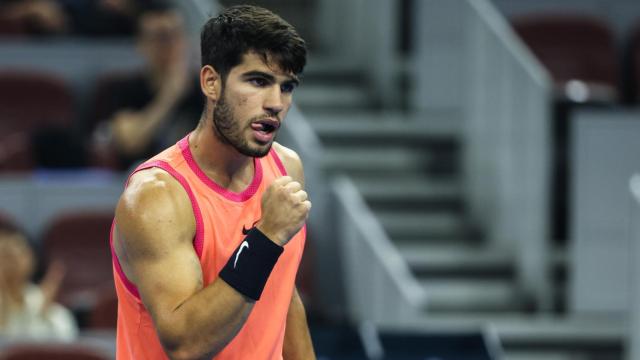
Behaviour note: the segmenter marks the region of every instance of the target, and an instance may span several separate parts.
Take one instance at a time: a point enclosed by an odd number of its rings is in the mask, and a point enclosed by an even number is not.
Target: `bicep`
[[[164,313],[173,311],[191,296],[202,288],[202,273],[199,260],[193,246],[177,245],[169,249],[157,249],[158,251],[145,251],[132,255],[131,246],[126,247],[127,257],[126,264],[131,274],[131,279],[139,291],[141,299],[154,318],[160,316]],[[158,234],[155,238],[159,242],[163,242],[162,235]],[[128,243],[134,242],[138,239],[124,240]]]
[[[166,183],[164,185],[152,184],[146,189],[132,189],[133,195],[125,193],[116,210],[116,225],[115,233],[118,247],[116,249],[125,273],[138,289],[142,301],[156,322],[168,316],[186,300],[202,288],[202,273],[199,260],[192,244],[195,227],[192,211],[186,194],[181,194],[182,189]]]

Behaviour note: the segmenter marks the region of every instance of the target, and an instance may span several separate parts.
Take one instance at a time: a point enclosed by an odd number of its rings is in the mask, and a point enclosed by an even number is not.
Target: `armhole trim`
[[[276,165],[280,171],[283,176],[284,176],[288,175],[286,169],[281,160],[275,149],[272,147],[270,151]]]
[[[135,169],[133,173],[127,178],[127,186],[132,175],[139,171],[155,167],[159,168],[167,172],[178,181],[187,193],[191,203],[196,223],[196,231],[193,242],[194,248],[199,259],[202,260],[204,241],[204,226],[202,214],[199,206],[191,188],[185,178],[166,162],[160,160],[156,160],[144,164]],[[140,295],[137,288],[126,276],[122,268],[113,246],[113,233],[116,223],[114,218],[110,233],[110,244],[113,262],[115,269],[127,289],[133,296],[140,300]]]

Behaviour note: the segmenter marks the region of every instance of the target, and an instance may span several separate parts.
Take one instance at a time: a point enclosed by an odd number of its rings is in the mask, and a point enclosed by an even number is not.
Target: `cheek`
[[[283,120],[285,119],[287,115],[289,110],[290,110],[290,103],[288,104],[286,104],[284,108],[281,112],[281,113],[280,117],[282,121]]]

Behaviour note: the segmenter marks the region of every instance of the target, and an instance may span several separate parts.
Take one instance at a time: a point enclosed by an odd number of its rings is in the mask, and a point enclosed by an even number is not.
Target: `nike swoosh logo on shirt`
[[[241,243],[240,248],[239,248],[234,261],[234,268],[235,270],[236,266],[240,253],[246,248],[249,248],[249,244],[246,240]]]
[[[248,234],[255,226],[259,220],[256,220],[253,224],[249,229],[246,229],[244,225],[243,226],[242,231],[243,235],[248,235]]]

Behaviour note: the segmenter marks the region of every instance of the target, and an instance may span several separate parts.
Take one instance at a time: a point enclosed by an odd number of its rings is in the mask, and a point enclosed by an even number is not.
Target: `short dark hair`
[[[227,8],[217,16],[208,20],[201,31],[201,56],[202,66],[211,65],[220,75],[224,81],[231,69],[241,63],[242,56],[250,52],[254,52],[261,56],[266,63],[268,59],[274,62],[283,70],[295,74],[301,74],[306,63],[307,50],[305,42],[291,25],[277,15],[266,9],[260,7],[247,5],[240,5]]]

